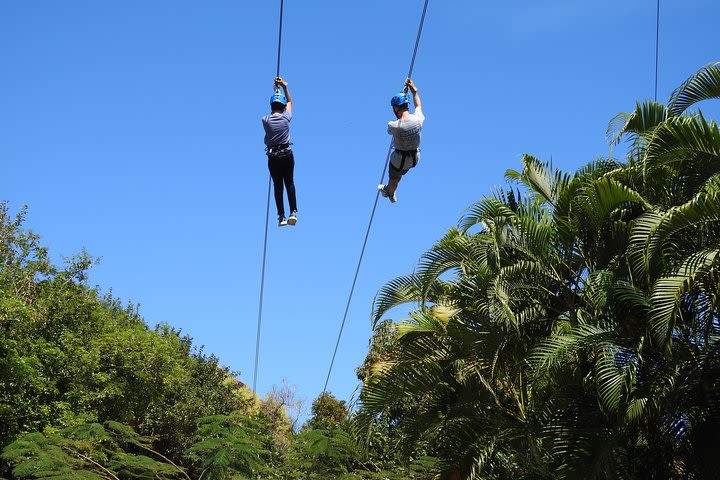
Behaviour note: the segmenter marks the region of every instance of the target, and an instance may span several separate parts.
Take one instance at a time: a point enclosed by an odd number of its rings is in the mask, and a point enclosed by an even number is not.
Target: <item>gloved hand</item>
[[[405,83],[405,86],[408,87],[413,94],[417,93],[418,90],[416,86],[413,81],[409,78],[408,78]]]

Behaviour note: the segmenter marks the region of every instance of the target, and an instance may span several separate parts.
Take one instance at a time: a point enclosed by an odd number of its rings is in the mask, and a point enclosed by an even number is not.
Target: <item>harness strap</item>
[[[283,144],[266,146],[266,152],[269,154],[280,152],[290,148],[291,143],[287,143]]]
[[[395,171],[403,171],[405,166],[406,160],[409,155],[412,159],[413,163],[411,168],[414,168],[417,164],[417,150],[395,150],[401,154],[401,160],[400,167],[395,167],[390,161],[390,167]]]

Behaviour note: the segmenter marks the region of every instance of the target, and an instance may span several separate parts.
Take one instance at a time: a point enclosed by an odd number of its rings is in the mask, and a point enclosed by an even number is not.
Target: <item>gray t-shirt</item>
[[[392,146],[398,150],[414,150],[418,148],[420,144],[421,131],[425,118],[421,111],[417,111],[411,115],[406,119],[401,119],[388,122],[388,133],[393,136]]]
[[[292,113],[286,110],[280,114],[273,114],[267,115],[262,118],[262,122],[265,132],[264,143],[268,146],[272,146],[290,143],[290,137],[289,124],[292,118]]]

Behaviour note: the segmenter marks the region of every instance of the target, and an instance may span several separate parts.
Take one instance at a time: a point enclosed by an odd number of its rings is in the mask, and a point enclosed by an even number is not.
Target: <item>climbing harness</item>
[[[354,291],[359,273],[370,232],[373,222],[378,202],[381,193],[379,190],[376,194],[369,221],[366,231],[360,254],[349,295],[346,305],[330,364],[323,389],[323,393],[327,392],[327,388],[332,371],[343,332]],[[429,0],[425,0],[416,39],[408,74],[406,78],[411,78],[421,37],[425,19]],[[393,149],[391,141],[379,183],[382,184],[389,165]],[[416,162],[416,156],[414,161]]]
[[[261,332],[263,302],[264,292],[264,285],[266,264],[268,231],[272,180],[270,175],[268,175],[267,203],[266,210],[263,250],[262,267],[257,327],[255,351],[255,358],[252,391],[256,393],[259,359]],[[283,18],[283,6],[284,0],[280,0],[280,6],[278,38],[276,77],[280,77],[280,65],[282,36]],[[271,98],[271,102],[279,93],[277,85],[274,85],[275,91]],[[267,153],[270,154],[270,149],[275,150],[271,146]],[[281,95],[283,99],[286,97]]]
[[[270,157],[277,159],[282,159],[290,157],[292,155],[292,151],[290,147],[291,143],[286,143],[284,144],[268,146],[266,148],[266,154]]]
[[[401,155],[401,160],[400,167],[395,167],[390,161],[389,168],[390,170],[396,172],[401,172],[405,170],[405,165],[408,156],[412,159],[412,169],[417,165],[417,156],[418,150],[399,150],[395,149],[395,151]]]

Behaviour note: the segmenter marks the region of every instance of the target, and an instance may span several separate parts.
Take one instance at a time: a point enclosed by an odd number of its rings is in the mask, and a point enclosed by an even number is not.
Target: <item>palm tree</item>
[[[639,103],[633,113],[616,116],[607,133],[613,145],[625,138],[630,146],[626,164],[609,159],[592,162],[570,176],[529,155],[523,156],[523,169],[505,174],[513,185],[475,203],[455,227],[422,257],[415,272],[391,281],[377,293],[373,314],[375,325],[393,307],[410,302],[419,305],[408,320],[396,323],[394,343],[368,369],[361,397],[360,428],[373,416],[394,414],[408,449],[421,439],[434,446],[449,476],[484,478],[704,478],[703,442],[718,419],[719,326],[717,309],[720,236],[720,139],[717,125],[697,113],[684,113],[697,101],[720,96],[720,63],[705,66],[673,93],[668,107],[652,102]]]

